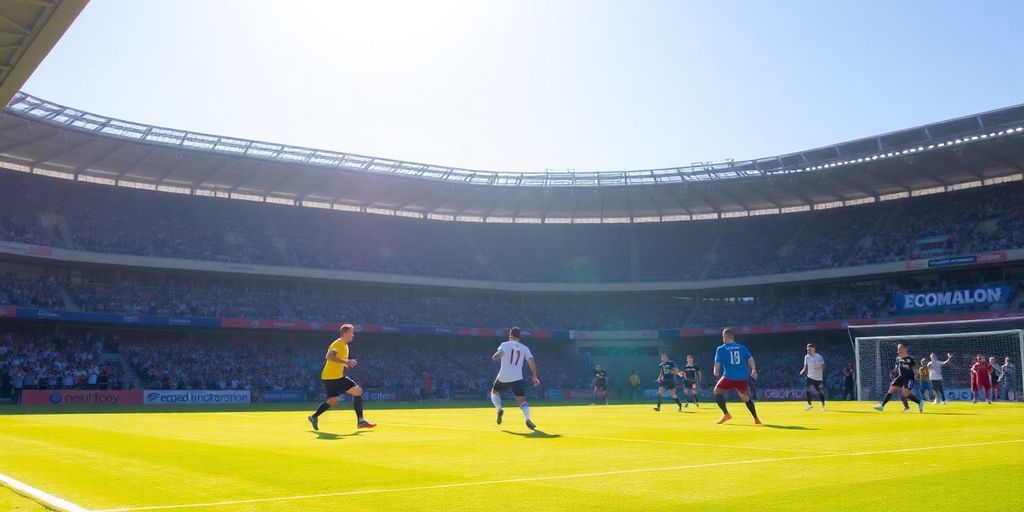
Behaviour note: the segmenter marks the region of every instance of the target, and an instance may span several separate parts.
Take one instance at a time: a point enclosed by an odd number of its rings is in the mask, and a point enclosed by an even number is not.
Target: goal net
[[[909,355],[919,362],[934,353],[944,362],[949,352],[954,356],[942,371],[945,400],[971,400],[970,381],[970,368],[979,353],[987,359],[995,356],[997,370],[1002,369],[1006,357],[1010,358],[1009,370],[999,381],[998,399],[1017,401],[1024,399],[1021,376],[1024,372],[1024,331],[1015,325],[1007,325],[1007,321],[965,321],[910,324],[898,324],[864,327],[850,327],[850,335],[853,340],[856,370],[856,387],[858,400],[879,400],[887,389],[897,354],[897,345],[901,343],[908,346]],[[913,392],[918,393],[918,380]]]

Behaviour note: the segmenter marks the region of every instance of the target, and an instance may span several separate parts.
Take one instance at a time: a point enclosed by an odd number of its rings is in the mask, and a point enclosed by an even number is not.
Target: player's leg
[[[880,404],[874,407],[875,409],[880,411],[884,409],[885,405],[892,399],[894,393],[900,389],[898,386],[891,384],[890,385]]]
[[[753,418],[756,424],[762,424],[757,414],[756,409],[755,402],[748,393],[747,383],[744,381],[737,385],[736,389],[740,398],[745,404]]]
[[[823,381],[816,382],[815,388],[818,394],[822,409],[824,410],[826,403],[826,395]]]
[[[679,397],[678,396],[678,392],[676,387],[672,387],[674,388],[670,389],[670,393],[678,408],[680,412],[682,408],[682,403]]]
[[[902,394],[904,398],[904,403],[906,404],[906,400],[909,400],[917,404],[919,409],[919,412],[923,412],[923,400],[919,399],[912,391],[912,387],[913,381],[906,383],[902,390]],[[909,406],[909,405],[905,405],[905,411]]]
[[[693,401],[696,407],[699,407],[699,403],[698,398],[699,398],[698,387],[696,383],[692,383],[690,391],[691,392]]]
[[[660,411],[660,409],[662,402],[662,397],[665,391],[665,390],[664,386],[659,386],[657,393],[656,403],[656,407],[654,408],[656,411]]]
[[[511,384],[512,390],[520,409],[524,416],[526,425],[530,430],[534,430],[536,427],[531,418],[531,413],[529,405],[526,400],[525,393],[525,383],[522,381],[517,381]]]
[[[718,422],[720,424],[730,420],[732,417],[727,408],[724,394],[728,389],[732,389],[730,381],[728,381],[722,376],[717,383],[713,392],[717,404],[724,414]]]
[[[497,416],[496,423],[500,425],[502,422],[503,414],[503,410],[501,402],[501,395],[504,390],[504,385],[497,380],[494,380],[490,394],[490,398],[497,411]]]
[[[338,379],[325,379],[323,382],[325,387],[326,397],[325,401],[320,404],[315,412],[307,418],[314,430],[318,430],[318,417],[330,408],[337,406],[340,393],[340,384]]]
[[[357,418],[357,428],[372,428],[377,425],[364,419],[363,410],[363,389],[351,379],[346,376],[342,378],[342,390],[351,396],[353,401],[353,409]]]

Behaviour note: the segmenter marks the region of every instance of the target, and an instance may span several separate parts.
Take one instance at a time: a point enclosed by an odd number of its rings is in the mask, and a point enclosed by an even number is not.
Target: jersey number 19
[[[730,364],[735,365],[737,365],[741,363],[740,358],[741,360],[741,354],[737,351],[730,351]]]

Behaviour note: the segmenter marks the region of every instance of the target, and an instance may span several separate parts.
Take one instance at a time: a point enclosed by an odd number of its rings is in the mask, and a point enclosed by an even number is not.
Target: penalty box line
[[[92,512],[128,512],[158,510],[185,509],[218,507],[333,497],[396,493],[519,483],[525,483],[624,475],[745,465],[768,463],[849,457],[856,457],[959,448],[1021,443],[1024,439],[958,444],[862,452],[825,454],[720,462],[652,468],[645,468],[561,475],[544,476],[431,485],[385,489],[374,489],[303,495],[188,504],[129,507],[96,510]]]
[[[14,492],[38,503],[49,509],[64,512],[89,512],[88,510],[78,505],[40,490],[4,474],[0,473],[0,484],[10,489]]]

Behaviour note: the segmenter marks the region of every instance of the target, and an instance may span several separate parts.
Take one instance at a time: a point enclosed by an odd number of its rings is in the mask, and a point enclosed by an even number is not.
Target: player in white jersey
[[[523,377],[523,365],[524,361],[528,363],[533,374],[532,382],[535,387],[540,385],[536,364],[530,349],[519,341],[521,330],[517,327],[513,327],[509,333],[509,340],[502,343],[492,357],[493,362],[500,362],[500,368],[491,391],[491,400],[497,410],[497,424],[501,425],[503,417],[503,409],[501,403],[501,394],[506,390],[511,390],[525,418],[527,427],[532,430],[536,430],[536,426],[531,420],[530,409],[525,397],[525,385]]]
[[[930,360],[927,364],[929,374],[929,378],[933,392],[936,396],[932,403],[935,404],[940,400],[944,406],[946,402],[943,386],[943,379],[942,370],[945,365],[949,364],[954,355],[948,352],[946,361],[940,361],[935,353],[930,353]]]
[[[824,374],[826,365],[823,356],[816,352],[816,347],[812,344],[807,344],[806,348],[807,354],[805,355],[803,367],[799,375],[806,375],[805,395],[807,402],[807,406],[805,410],[810,411],[813,407],[811,397],[811,389],[816,391],[820,400],[822,412],[825,410]]]

